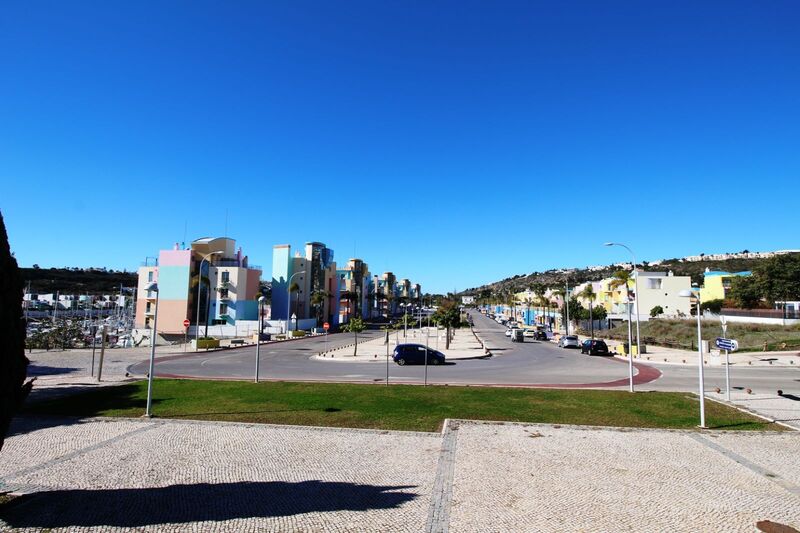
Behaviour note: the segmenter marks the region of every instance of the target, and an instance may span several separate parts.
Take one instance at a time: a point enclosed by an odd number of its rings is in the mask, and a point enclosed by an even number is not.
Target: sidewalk
[[[409,329],[405,337],[403,330],[390,332],[388,350],[390,358],[396,345],[406,343],[427,345],[430,349],[442,352],[447,360],[472,359],[490,357],[492,352],[487,353],[477,335],[468,329],[458,329],[450,344],[450,348],[446,349],[445,330],[438,330],[438,339],[436,327],[429,328]],[[374,339],[358,343],[357,355],[353,356],[354,348],[353,343],[337,348],[320,352],[310,358],[315,360],[331,362],[361,362],[378,361],[385,362],[387,354],[387,348],[384,335]]]
[[[731,366],[781,366],[800,367],[800,352],[793,351],[771,352],[734,352],[728,355]],[[645,353],[640,356],[634,356],[634,360],[644,362],[697,365],[698,351],[677,349],[647,344]],[[708,365],[724,365],[726,356],[714,347],[709,353],[704,353],[704,362]],[[623,351],[622,342],[608,339],[604,339],[608,345],[610,350],[618,353],[617,357],[627,360],[626,356],[622,355]],[[582,335],[578,337],[581,341],[590,338]]]
[[[800,529],[800,441],[794,433],[648,430],[448,420],[441,434],[186,421],[127,419],[29,419],[15,419],[0,462],[0,488],[23,494],[0,506],[0,530],[105,531],[360,531],[403,532],[566,531],[756,531],[758,522],[766,520]]]

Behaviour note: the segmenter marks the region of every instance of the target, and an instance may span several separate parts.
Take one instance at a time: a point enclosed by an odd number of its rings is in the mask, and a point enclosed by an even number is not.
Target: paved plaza
[[[0,527],[13,530],[98,531],[487,531],[756,531],[757,522],[766,520],[800,529],[800,439],[796,433],[640,430],[548,425],[448,421],[441,433],[356,430],[208,422],[130,419],[71,419],[17,418],[0,457],[1,490],[23,494],[0,509]]]

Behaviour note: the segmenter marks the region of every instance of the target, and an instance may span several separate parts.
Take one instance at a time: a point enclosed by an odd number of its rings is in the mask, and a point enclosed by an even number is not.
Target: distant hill
[[[495,293],[509,291],[520,292],[538,283],[550,288],[563,287],[565,277],[568,273],[570,287],[588,281],[597,281],[611,276],[623,267],[612,265],[608,266],[579,269],[554,269],[542,272],[516,275],[502,280],[466,290],[462,294],[479,296],[482,291],[490,290]],[[711,270],[735,272],[750,271],[757,265],[768,260],[764,258],[737,258],[718,260],[687,261],[676,258],[661,261],[658,265],[649,265],[646,261],[637,265],[640,271],[672,271],[675,276],[691,276],[692,282],[702,285],[703,281],[703,274],[707,267]]]
[[[59,292],[63,294],[106,294],[118,292],[121,285],[125,287],[134,287],[137,283],[137,274],[133,272],[119,271],[91,268],[87,269],[69,268],[20,268],[26,289],[30,283],[30,293],[45,294]]]

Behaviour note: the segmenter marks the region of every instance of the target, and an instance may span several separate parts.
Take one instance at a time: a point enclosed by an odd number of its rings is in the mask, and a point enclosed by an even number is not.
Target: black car
[[[425,364],[425,357],[426,351],[428,356],[428,364],[433,365],[445,364],[445,356],[441,352],[419,344],[400,344],[394,350],[393,355],[393,359],[398,365],[413,364]]]
[[[588,339],[582,342],[581,349],[582,354],[596,355],[600,355],[605,356],[609,355],[609,350],[607,344],[602,340],[594,340]]]

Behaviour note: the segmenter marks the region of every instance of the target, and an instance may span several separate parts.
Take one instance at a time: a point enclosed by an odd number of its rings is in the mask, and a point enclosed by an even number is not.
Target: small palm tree
[[[613,274],[613,280],[609,283],[609,287],[613,289],[617,289],[623,286],[625,287],[626,295],[626,305],[630,308],[631,293],[630,288],[630,284],[633,278],[629,272],[624,270],[619,270]]]
[[[310,302],[314,307],[318,327],[322,320],[322,316],[323,305],[326,299],[330,295],[325,291],[321,290],[313,293],[311,297]]]
[[[360,317],[354,317],[343,328],[345,331],[354,333],[355,340],[354,349],[354,358],[357,354],[358,334],[366,329],[366,326],[363,321]]]

